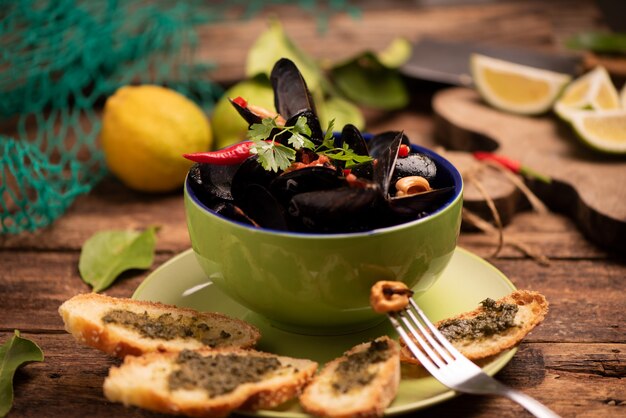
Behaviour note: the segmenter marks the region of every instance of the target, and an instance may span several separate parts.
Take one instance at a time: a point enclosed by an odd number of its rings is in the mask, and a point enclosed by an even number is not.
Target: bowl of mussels
[[[353,125],[323,130],[316,115],[313,101],[302,76],[293,62],[283,58],[275,64],[270,77],[274,91],[276,112],[260,108],[239,97],[230,101],[249,125],[248,140],[221,150],[184,155],[194,162],[186,178],[184,198],[187,222],[193,249],[201,266],[216,286],[239,303],[283,329],[307,333],[333,333],[360,330],[376,324],[385,319],[369,307],[369,288],[379,280],[403,281],[418,294],[425,292],[438,278],[452,257],[460,230],[463,186],[461,175],[453,165],[437,153],[414,144],[401,132],[363,134]]]

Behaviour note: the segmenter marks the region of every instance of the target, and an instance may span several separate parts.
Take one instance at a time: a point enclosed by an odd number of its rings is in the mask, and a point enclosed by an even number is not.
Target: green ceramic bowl
[[[192,246],[200,265],[221,290],[243,305],[266,318],[277,327],[293,332],[316,334],[336,334],[364,329],[380,322],[384,317],[372,311],[369,305],[370,287],[378,280],[398,280],[404,282],[419,294],[425,292],[437,279],[448,263],[455,249],[460,228],[462,203],[462,179],[455,167],[441,156],[427,149],[413,146],[418,151],[425,153],[435,160],[439,170],[447,171],[455,186],[455,193],[438,211],[418,220],[395,226],[361,233],[329,234],[296,233],[255,228],[229,220],[208,210],[197,198],[186,181],[184,198],[187,220]]]

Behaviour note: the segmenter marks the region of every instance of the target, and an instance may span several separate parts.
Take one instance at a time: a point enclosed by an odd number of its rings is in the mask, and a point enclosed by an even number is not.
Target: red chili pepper
[[[478,151],[473,153],[474,158],[480,161],[486,160],[491,161],[497,162],[502,166],[517,174],[519,174],[521,170],[521,163],[501,155],[497,155],[489,152],[482,152]]]
[[[239,96],[234,99],[231,100],[238,105],[243,108],[247,108],[247,104],[248,105],[246,100]]]
[[[244,141],[216,151],[203,152],[188,154],[183,154],[183,157],[189,160],[200,163],[208,163],[218,165],[232,165],[240,163],[250,156],[250,149],[253,144],[253,141]]]
[[[551,183],[551,178],[543,174],[539,173],[515,160],[501,155],[497,155],[489,152],[482,152],[478,151],[473,153],[474,158],[480,161],[492,161],[497,163],[514,173],[523,175],[546,183]]]
[[[398,156],[403,158],[408,156],[410,152],[410,148],[409,146],[405,144],[401,144],[399,148],[398,155]]]
[[[343,173],[344,177],[347,177],[350,173],[351,175],[351,169],[343,169]]]

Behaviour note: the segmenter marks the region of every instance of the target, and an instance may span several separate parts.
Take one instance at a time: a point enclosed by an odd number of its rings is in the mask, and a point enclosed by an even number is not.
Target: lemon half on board
[[[578,78],[566,87],[562,95],[555,104],[554,109],[558,116],[567,121],[571,120],[574,114],[582,110],[612,110],[620,108],[620,99],[617,91],[611,80],[609,75],[605,68],[601,67],[597,67]]]
[[[577,112],[572,115],[571,123],[576,132],[583,141],[593,148],[599,151],[616,154],[626,154],[626,109],[588,112]]]
[[[549,110],[565,86],[572,79],[569,75],[536,68],[497,59],[477,54],[472,54],[470,65],[474,82],[480,94],[485,101],[496,108],[513,113],[529,115],[544,113]]]

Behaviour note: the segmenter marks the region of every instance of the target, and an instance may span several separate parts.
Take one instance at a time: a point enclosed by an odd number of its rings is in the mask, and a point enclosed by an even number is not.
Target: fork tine
[[[409,298],[410,305],[414,311],[418,313],[423,322],[427,325],[433,336],[437,338],[438,342],[446,349],[453,359],[457,359],[463,356],[441,333],[427,317],[417,304],[412,298]]]
[[[403,339],[409,349],[422,365],[425,368],[432,374],[435,375],[439,369],[437,365],[416,345],[415,341],[418,341],[422,338],[418,335],[414,335],[414,331],[410,326],[407,331],[416,339],[411,338],[400,322],[399,322],[395,316],[399,314],[390,314],[388,316],[392,324],[398,333]]]
[[[405,311],[411,318],[413,322],[419,329],[422,334],[426,339],[431,347],[435,350],[444,363],[439,364],[440,368],[446,363],[452,362],[455,358],[454,353],[449,353],[447,347],[442,346],[442,344],[431,335],[433,328],[432,324],[421,310],[415,310],[412,304]],[[426,329],[423,324],[425,324],[431,332]],[[420,319],[415,316],[416,312]]]
[[[439,367],[443,367],[446,363],[433,349],[426,341],[428,332],[424,328],[410,311],[404,309],[398,316],[404,324],[406,329],[408,329],[419,344],[421,349],[430,359],[434,363]]]

